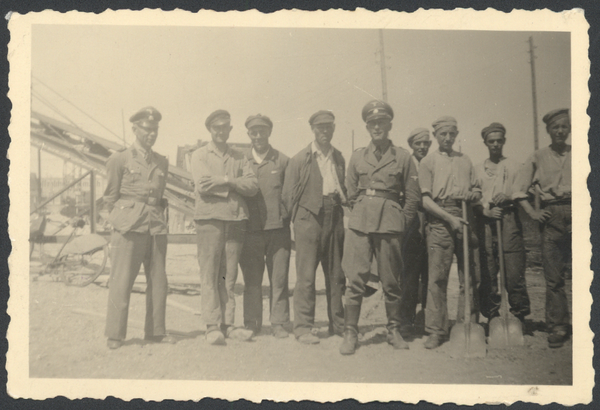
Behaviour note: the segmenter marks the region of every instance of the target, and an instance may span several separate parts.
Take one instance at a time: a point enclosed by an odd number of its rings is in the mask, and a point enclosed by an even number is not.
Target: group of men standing
[[[225,344],[226,338],[249,340],[262,329],[262,282],[266,265],[270,284],[270,321],[275,338],[287,338],[290,320],[288,277],[293,231],[295,242],[296,281],[293,297],[293,334],[303,344],[320,343],[315,331],[316,273],[319,262],[324,272],[330,335],[342,335],[340,354],[353,354],[358,346],[358,326],[362,301],[368,294],[374,259],[383,291],[389,342],[395,349],[409,349],[405,338],[421,325],[429,335],[424,346],[431,350],[444,342],[449,334],[447,287],[453,256],[457,257],[460,286],[459,306],[464,302],[465,263],[473,264],[470,296],[474,314],[466,319],[460,309],[457,320],[477,321],[478,312],[491,319],[499,314],[497,241],[502,240],[511,313],[523,321],[530,311],[525,278],[525,251],[517,204],[541,225],[543,265],[546,279],[546,320],[550,347],[560,347],[569,337],[570,327],[563,268],[571,252],[571,196],[570,121],[568,109],[549,112],[544,118],[552,144],[534,153],[522,167],[502,155],[507,131],[501,123],[491,123],[481,134],[491,156],[475,167],[467,156],[452,149],[459,130],[455,118],[444,116],[433,122],[433,134],[440,148],[430,153],[430,130],[421,127],[411,132],[408,141],[413,153],[394,145],[389,137],[394,115],[391,105],[375,99],[364,106],[361,114],[372,141],[368,146],[354,151],[347,168],[342,154],[331,143],[335,130],[335,115],[330,111],[318,111],[308,119],[315,140],[290,159],[269,144],[273,121],[261,114],[250,116],[245,123],[252,147],[243,153],[226,144],[232,128],[229,112],[217,109],[204,122],[212,140],[192,153],[191,167],[195,196],[195,219],[201,284],[201,313],[206,326],[206,341],[212,345]],[[145,339],[154,342],[177,342],[165,329],[166,282],[166,229],[163,194],[169,161],[152,151],[161,115],[151,106],[131,116],[136,142],[129,148],[114,154],[107,163],[108,181],[104,199],[111,212],[111,272],[106,330],[109,349],[119,348],[125,340],[129,295],[142,262],[148,282]],[[244,279],[243,326],[234,326],[235,310],[234,288],[240,264]],[[470,261],[463,258],[462,226],[469,225],[469,246],[480,252],[468,252]],[[415,317],[417,303],[421,303],[424,319]],[[496,221],[502,221],[502,238],[497,238]],[[349,210],[347,231],[344,227],[344,206]],[[529,198],[540,198],[532,208]],[[463,200],[469,205],[463,215]]]

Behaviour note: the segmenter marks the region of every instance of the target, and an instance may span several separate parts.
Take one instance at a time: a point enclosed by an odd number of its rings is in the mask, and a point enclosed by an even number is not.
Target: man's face
[[[269,138],[271,134],[271,130],[268,126],[260,125],[249,127],[247,134],[248,133],[252,146],[258,153],[264,153],[269,147]]]
[[[373,142],[378,142],[383,141],[388,139],[389,133],[392,127],[391,119],[385,118],[379,118],[367,122],[366,127],[370,135]]]
[[[489,151],[490,156],[501,156],[502,154],[504,144],[506,140],[504,134],[501,132],[492,132],[486,136],[484,143],[487,147]]]
[[[335,123],[322,123],[320,124],[314,124],[311,128],[315,136],[315,139],[320,145],[327,146],[329,145],[332,139],[335,128]]]
[[[141,147],[147,150],[151,149],[155,143],[158,135],[158,125],[149,127],[143,127],[137,124],[133,126],[133,131],[136,136],[136,138]]]
[[[439,148],[443,151],[451,151],[456,138],[458,134],[458,130],[454,127],[445,127],[438,130],[434,135],[439,145]]]
[[[422,139],[412,143],[410,146],[413,150],[413,154],[419,161],[423,159],[428,153],[428,151],[431,145],[431,139],[430,141],[428,136],[427,139]]]
[[[209,129],[211,134],[212,141],[217,144],[222,144],[226,143],[229,137],[231,131],[233,127],[228,122],[221,124],[212,124]]]
[[[552,144],[557,145],[564,145],[569,136],[571,132],[571,128],[570,119],[565,117],[555,121],[547,126],[547,130],[552,140]]]

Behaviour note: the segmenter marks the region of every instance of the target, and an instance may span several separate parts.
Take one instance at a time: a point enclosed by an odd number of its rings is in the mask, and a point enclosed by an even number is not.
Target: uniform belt
[[[147,204],[147,205],[156,206],[161,204],[161,199],[154,197],[141,197],[130,195],[121,195],[119,199],[135,201],[135,202],[139,202]]]
[[[456,199],[447,198],[443,199],[436,199],[434,202],[440,206],[443,207],[462,207],[462,201]]]
[[[398,203],[400,199],[398,192],[375,189],[372,189],[368,188],[370,189],[365,189],[360,191],[359,195],[362,195],[370,197],[379,197],[391,200]]]

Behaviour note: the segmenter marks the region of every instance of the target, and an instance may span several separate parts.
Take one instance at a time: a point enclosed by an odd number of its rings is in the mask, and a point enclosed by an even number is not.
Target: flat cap
[[[206,119],[205,124],[206,128],[210,129],[210,126],[214,124],[219,125],[224,124],[230,122],[230,116],[229,112],[225,110],[219,109],[210,114]]]
[[[457,122],[455,118],[450,116],[442,116],[433,122],[432,125],[434,132],[436,132],[440,129],[446,127],[452,127],[456,128],[457,126]]]
[[[490,134],[494,132],[500,132],[504,135],[506,134],[506,130],[504,126],[500,123],[496,122],[493,122],[488,126],[484,128],[481,132],[481,135],[484,140]]]
[[[130,117],[130,122],[131,122],[142,127],[154,127],[158,126],[158,122],[163,118],[161,114],[155,107],[149,106],[141,109]]]
[[[569,109],[564,108],[566,109],[559,109],[553,110],[547,113],[543,118],[543,122],[548,125],[560,119],[565,118],[569,118]]]
[[[393,119],[394,115],[393,109],[390,105],[383,101],[379,100],[372,100],[366,104],[363,108],[362,113],[362,117],[363,121],[368,122],[372,120],[380,118],[384,118]]]
[[[246,128],[250,129],[251,127],[256,126],[265,126],[270,128],[271,129],[273,128],[273,124],[269,117],[259,114],[255,115],[252,115],[248,117],[245,123]]]
[[[312,127],[312,125],[327,123],[332,123],[336,120],[335,119],[334,113],[328,110],[320,110],[315,113],[309,118],[309,123]]]
[[[417,128],[410,132],[408,139],[408,144],[411,145],[415,142],[425,139],[429,139],[430,135],[429,129],[425,128]]]

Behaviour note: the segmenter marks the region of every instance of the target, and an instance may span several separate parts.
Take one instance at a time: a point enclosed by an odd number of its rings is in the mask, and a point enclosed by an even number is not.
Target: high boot
[[[341,355],[349,355],[354,354],[358,344],[358,322],[360,314],[361,305],[346,305],[345,307],[343,340],[339,350]]]
[[[385,303],[387,317],[388,319],[388,343],[392,345],[394,349],[400,350],[401,349],[409,349],[409,345],[403,338],[400,333],[401,315],[401,307],[399,303]]]

